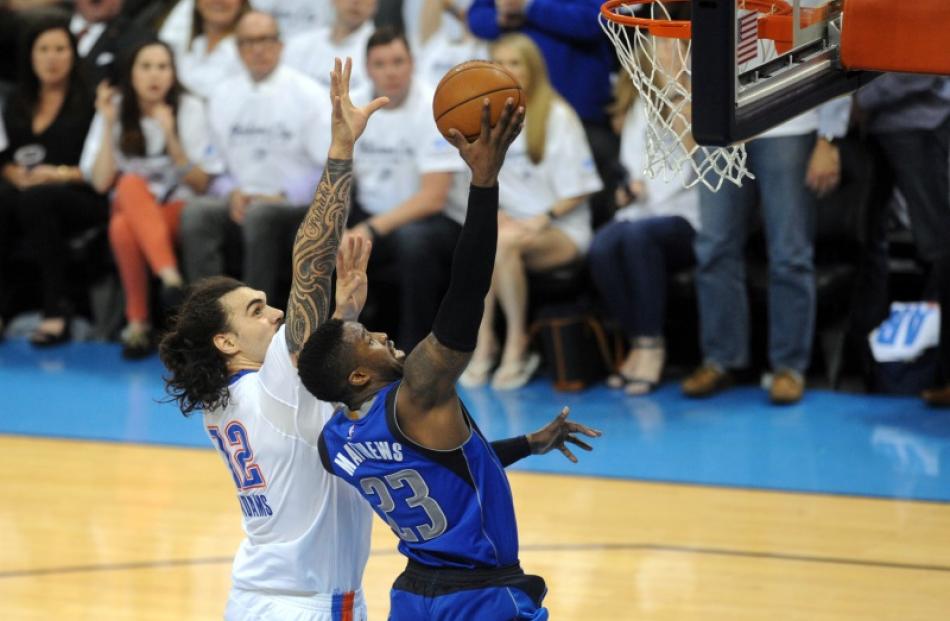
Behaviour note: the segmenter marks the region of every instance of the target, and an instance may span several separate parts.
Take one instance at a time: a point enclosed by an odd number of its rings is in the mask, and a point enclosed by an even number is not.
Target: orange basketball
[[[480,132],[483,99],[487,97],[490,101],[492,127],[498,122],[506,100],[512,97],[516,109],[525,104],[524,94],[515,77],[507,69],[493,62],[476,60],[459,64],[448,71],[437,86],[433,101],[433,112],[438,129],[446,137],[450,128],[458,129],[470,142],[476,140]]]

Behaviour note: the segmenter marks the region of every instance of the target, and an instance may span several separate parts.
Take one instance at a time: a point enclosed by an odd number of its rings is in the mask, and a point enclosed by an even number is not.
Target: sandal
[[[460,385],[466,388],[474,388],[482,386],[488,382],[491,371],[495,365],[495,361],[490,357],[485,359],[472,359],[458,380]]]
[[[28,340],[31,345],[40,348],[44,348],[51,347],[66,343],[71,340],[71,323],[68,318],[65,320],[63,329],[57,333],[49,332],[42,330],[38,327],[30,336]]]
[[[504,363],[498,368],[493,376],[491,384],[492,388],[496,390],[513,390],[521,387],[528,383],[540,364],[540,356],[536,353],[531,353],[524,359],[511,363]]]

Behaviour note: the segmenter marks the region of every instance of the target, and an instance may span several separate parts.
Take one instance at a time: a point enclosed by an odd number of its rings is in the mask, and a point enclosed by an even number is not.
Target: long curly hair
[[[221,297],[234,290],[247,285],[232,278],[219,276],[203,279],[192,286],[171,328],[162,339],[159,348],[160,358],[170,373],[164,378],[169,399],[178,403],[182,413],[187,416],[198,410],[208,411],[228,405],[228,374],[226,357],[215,345],[213,341],[215,335],[225,332],[229,329],[227,313],[221,301]]]

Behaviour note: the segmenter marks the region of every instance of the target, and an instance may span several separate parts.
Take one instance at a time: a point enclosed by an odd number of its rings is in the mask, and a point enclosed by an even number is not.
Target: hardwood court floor
[[[846,621],[946,619],[950,608],[950,508],[948,504],[653,483],[515,472],[511,476],[518,512],[524,568],[547,579],[552,620]],[[212,450],[0,435],[0,499],[0,620],[183,620],[220,618],[229,585],[230,561],[242,534],[232,484]],[[376,528],[364,584],[373,621],[386,619],[388,586],[403,564],[388,530]]]

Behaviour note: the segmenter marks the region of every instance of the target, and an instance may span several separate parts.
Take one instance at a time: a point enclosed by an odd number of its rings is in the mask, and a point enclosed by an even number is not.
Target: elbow
[[[103,177],[98,178],[94,177],[91,181],[90,184],[95,191],[100,194],[105,194],[111,189],[112,183],[112,179],[102,178]]]

